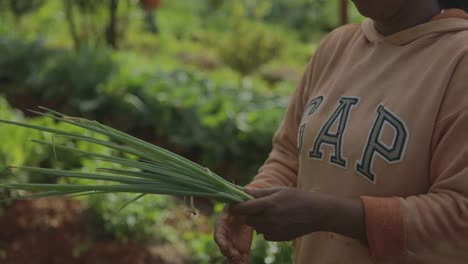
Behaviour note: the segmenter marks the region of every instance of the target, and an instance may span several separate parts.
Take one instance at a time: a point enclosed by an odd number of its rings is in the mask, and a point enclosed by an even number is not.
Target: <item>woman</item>
[[[226,208],[218,220],[215,232],[215,238],[222,252],[232,263],[247,263],[253,230],[263,234],[268,241],[294,241],[294,262],[300,263],[468,263],[468,25],[468,0],[353,0],[359,11],[369,19],[358,25],[348,25],[332,32],[320,45],[292,99],[282,124],[273,139],[273,149],[268,159],[252,182],[246,188],[256,199]]]

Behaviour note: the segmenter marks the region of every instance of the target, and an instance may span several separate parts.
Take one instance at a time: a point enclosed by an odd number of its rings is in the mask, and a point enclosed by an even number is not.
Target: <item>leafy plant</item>
[[[82,166],[81,159],[77,156],[64,153],[58,149],[53,149],[34,144],[30,144],[30,139],[47,140],[51,140],[58,144],[62,144],[66,142],[58,138],[53,138],[46,134],[38,131],[27,131],[18,127],[2,125],[0,125],[0,135],[8,135],[8,140],[5,140],[0,146],[0,182],[10,182],[14,180],[19,181],[44,182],[48,183],[52,182],[56,182],[56,178],[43,175],[38,175],[28,178],[29,174],[24,172],[11,174],[11,171],[7,170],[8,166],[14,165],[19,166],[28,165],[33,166],[52,167],[66,169],[74,169]],[[20,111],[14,110],[10,107],[4,98],[0,96],[0,119],[16,122],[25,122],[25,119]],[[44,118],[27,119],[27,122],[32,125],[44,125],[49,127],[66,129],[69,131],[78,131],[72,127],[56,124],[52,121]],[[78,147],[84,150],[92,150],[87,146],[81,144]],[[59,155],[64,157],[61,160],[54,158]]]
[[[274,0],[271,3],[271,8],[265,17],[266,20],[271,22],[285,24],[290,27],[296,29],[303,40],[309,40],[315,31],[318,31],[329,28],[334,26],[334,21],[330,21],[331,16],[326,12],[325,12],[328,5],[332,5],[331,1],[319,0],[292,0],[288,1]],[[337,11],[334,8],[333,11]]]
[[[238,17],[238,21],[229,36],[224,39],[219,47],[219,54],[225,63],[242,74],[247,75],[252,73],[261,66],[280,55],[283,46],[283,42],[279,34],[270,30],[262,24],[247,20],[244,18]]]
[[[116,205],[123,205],[134,197],[127,194],[105,194],[107,195],[91,196],[86,198],[85,201],[88,205],[87,218],[88,226],[97,239],[109,237],[125,243],[131,242],[143,244],[152,243],[162,244],[172,242],[177,242],[178,237],[174,226],[172,226],[168,223],[174,218],[174,210],[176,210],[176,204],[171,197],[164,196],[148,197],[143,197],[124,209],[119,211]]]
[[[22,90],[26,90],[30,86],[32,90],[36,90],[40,84],[39,80],[42,73],[42,69],[53,55],[52,51],[45,47],[43,40],[37,40],[30,42],[25,42],[13,37],[5,37],[0,39],[0,61],[0,78],[1,84],[4,88],[3,91],[17,93]]]
[[[107,102],[107,98],[100,95],[99,88],[107,82],[111,75],[117,68],[108,51],[104,49],[98,49],[87,46],[82,47],[77,53],[69,51],[48,49],[41,40],[28,42],[12,37],[0,38],[0,53],[5,55],[0,57],[0,79],[6,95],[14,104],[18,103],[21,108],[32,107],[39,104],[45,104],[63,111],[74,113],[88,113],[97,109]]]
[[[173,144],[187,151],[186,155],[192,158],[191,149],[196,155],[196,159],[200,162],[215,169],[224,167],[226,162],[244,171],[245,176],[235,179],[241,183],[245,183],[263,161],[271,148],[271,138],[278,125],[288,99],[278,96],[269,96],[250,90],[240,90],[234,86],[224,85],[217,85],[193,73],[184,71],[176,71],[168,74],[161,73],[147,80],[146,85],[139,89],[134,90],[135,95],[142,100],[144,117],[140,118],[140,122],[149,124],[156,129],[158,135],[165,137]],[[152,117],[157,116],[157,120]]]
[[[104,49],[98,49],[87,46],[80,48],[77,54],[70,52],[64,52],[54,58],[49,64],[47,70],[43,75],[41,89],[43,92],[42,96],[44,99],[53,97],[57,98],[68,98],[70,106],[76,109],[85,110],[81,109],[80,104],[84,106],[84,101],[93,100],[97,99],[99,90],[99,86],[104,84],[108,80],[110,76],[116,69],[116,67],[108,52]]]

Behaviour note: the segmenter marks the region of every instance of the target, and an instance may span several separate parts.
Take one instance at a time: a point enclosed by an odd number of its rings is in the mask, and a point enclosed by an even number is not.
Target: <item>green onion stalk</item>
[[[228,181],[206,168],[179,155],[100,123],[82,118],[71,117],[44,107],[39,107],[46,112],[30,111],[37,114],[84,129],[91,132],[106,136],[107,141],[78,133],[31,124],[0,119],[0,123],[8,124],[49,133],[53,135],[51,142],[40,140],[31,140],[35,143],[51,147],[55,154],[57,149],[77,154],[96,161],[105,161],[126,169],[104,168],[99,168],[94,172],[81,172],[25,166],[9,168],[31,173],[31,175],[42,174],[58,177],[95,180],[102,184],[42,184],[26,183],[4,184],[0,186],[10,190],[19,190],[35,192],[33,195],[12,197],[13,200],[28,199],[34,199],[52,196],[62,196],[73,197],[85,195],[112,193],[133,193],[138,194],[130,203],[146,195],[170,195],[188,197],[200,197],[209,198],[224,203],[237,203],[254,198],[243,191],[242,187]],[[108,148],[127,155],[108,155],[82,150],[70,146],[54,144],[53,137],[60,137],[70,140],[85,142]]]

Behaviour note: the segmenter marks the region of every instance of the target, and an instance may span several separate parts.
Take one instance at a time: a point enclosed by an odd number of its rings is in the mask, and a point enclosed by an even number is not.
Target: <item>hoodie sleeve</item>
[[[309,85],[309,78],[313,62],[312,60],[290,100],[286,113],[279,128],[274,135],[272,143],[272,149],[265,163],[259,170],[253,181],[246,188],[268,188],[282,186],[286,186],[291,187],[296,185],[296,181],[298,170],[297,136],[304,107],[304,100],[307,88]]]
[[[427,194],[404,198],[386,198],[362,197],[365,206],[367,235],[371,252],[374,257],[379,260],[395,260],[404,259],[414,261],[414,263],[467,263],[468,259],[468,96],[468,54],[458,64],[450,81],[439,115],[439,120],[434,130],[432,145],[432,158],[430,170],[430,178],[431,186]]]
[[[298,163],[298,133],[304,109],[308,101],[315,83],[320,77],[325,68],[329,66],[330,61],[338,47],[340,42],[347,41],[360,27],[357,25],[346,25],[335,30],[329,34],[322,40],[310,62],[299,84],[291,98],[285,115],[279,128],[276,132],[273,138],[272,150],[269,155],[265,163],[261,168],[251,183],[246,186],[248,188],[268,188],[282,186],[293,187],[297,185]]]

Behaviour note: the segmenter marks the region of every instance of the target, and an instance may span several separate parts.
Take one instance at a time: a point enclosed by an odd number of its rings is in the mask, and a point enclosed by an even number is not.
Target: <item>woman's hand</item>
[[[323,224],[324,215],[320,215],[316,207],[317,203],[312,194],[292,188],[279,188],[265,189],[247,192],[257,199],[231,206],[231,213],[239,217],[245,217],[246,224],[254,228],[259,233],[263,234],[266,240],[275,241],[289,241],[306,234],[310,233]]]
[[[364,209],[361,201],[337,198],[324,194],[313,192],[308,192],[292,188],[281,187],[277,188],[248,191],[246,191],[257,199],[230,206],[230,213],[238,217],[245,217],[245,223],[253,228],[259,233],[264,235],[265,239],[272,241],[289,241],[313,232],[320,231],[333,232],[361,240],[362,242],[366,242],[364,219]]]
[[[224,256],[232,263],[241,264],[247,264],[249,261],[250,248],[252,243],[253,231],[252,227],[245,225],[245,216],[237,216],[230,213],[229,206],[226,206],[217,221],[215,228],[215,240]]]

